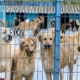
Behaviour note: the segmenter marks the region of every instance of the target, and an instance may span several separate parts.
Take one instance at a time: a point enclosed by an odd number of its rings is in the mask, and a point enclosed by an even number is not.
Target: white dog
[[[12,59],[14,49],[14,45],[12,44],[14,44],[13,33],[9,28],[0,27],[0,72],[5,72],[5,80],[12,80],[10,79],[11,73]]]

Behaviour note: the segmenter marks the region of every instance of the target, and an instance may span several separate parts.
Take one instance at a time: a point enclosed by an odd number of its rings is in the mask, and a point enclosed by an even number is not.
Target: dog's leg
[[[14,29],[14,35],[15,37],[15,33],[16,29]]]
[[[73,30],[74,26],[73,28],[72,26],[72,32]]]
[[[26,76],[26,80],[32,80],[33,76],[33,73],[29,74],[31,75]]]
[[[32,80],[33,76],[33,73],[31,73],[30,78],[29,80]]]
[[[15,76],[15,80],[22,80],[22,76],[20,72],[17,71],[15,74],[17,74]]]
[[[14,72],[11,72],[11,80],[15,80],[13,79],[14,75]]]
[[[24,32],[23,31],[22,36],[24,36]]]
[[[15,73],[15,69],[14,71],[13,66],[12,64],[11,75],[11,80],[16,80],[14,79]]]
[[[70,75],[69,76],[69,80],[72,80],[72,75],[73,67],[73,63],[71,63],[73,62],[69,63],[68,68],[69,66]]]
[[[60,80],[62,80],[62,73],[60,69]]]
[[[20,37],[23,38],[23,34],[22,36],[23,33],[23,30],[20,30]]]
[[[12,60],[9,59],[6,64],[6,69],[5,76],[5,80],[11,80],[11,72]]]
[[[52,80],[51,73],[52,72],[46,72],[46,79],[48,80]]]
[[[41,30],[41,26],[39,24],[36,29],[34,31],[34,36],[37,36],[35,35],[39,34],[40,30]]]
[[[79,26],[76,26],[76,30],[80,29],[79,28]]]
[[[19,27],[16,31],[17,36],[19,36],[18,31],[19,31]]]

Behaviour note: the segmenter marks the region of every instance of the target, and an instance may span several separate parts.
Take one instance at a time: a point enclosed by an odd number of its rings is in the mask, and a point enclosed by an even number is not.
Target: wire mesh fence
[[[80,52],[80,27],[80,7],[79,0],[54,0],[0,0],[0,20],[1,24],[0,31],[0,80],[55,80],[53,79],[58,80],[58,76],[59,78],[59,80],[79,80],[80,78],[80,56],[79,58]],[[55,73],[57,75],[57,79],[54,78]],[[59,53],[60,50],[60,54],[54,55],[54,53]],[[55,61],[55,59],[57,62],[57,67]],[[55,58],[55,56],[59,57],[60,58]],[[59,12],[60,9],[60,14],[56,12]],[[56,8],[57,4],[59,4],[58,7],[57,6]],[[58,65],[59,65],[59,69],[56,68],[58,68]],[[59,72],[59,77],[58,74],[58,70]],[[60,21],[59,19],[60,17]],[[59,60],[59,64],[58,63]]]

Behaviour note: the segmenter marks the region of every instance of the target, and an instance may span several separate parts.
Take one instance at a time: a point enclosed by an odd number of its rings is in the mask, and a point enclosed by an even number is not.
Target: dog
[[[33,31],[33,36],[36,36],[38,32],[39,33],[38,31],[40,31],[41,28],[40,28],[41,26],[40,25],[42,25],[44,23],[44,17],[41,16],[33,20],[32,22],[20,22],[18,26],[15,26],[16,29],[20,29],[20,37],[23,37],[23,33],[26,28],[27,30],[32,30]],[[39,30],[37,31],[37,26],[38,26]],[[35,31],[35,32],[34,32]]]
[[[60,43],[64,43],[65,44],[67,42],[70,44],[74,45],[74,48],[77,47],[77,50],[80,52],[78,48],[79,48],[80,44],[80,37],[79,39],[80,35],[80,31],[76,32],[75,34],[71,35],[67,35],[60,33]],[[78,59],[78,55],[80,55],[80,54],[78,54],[74,62],[75,64],[77,60]]]
[[[67,32],[65,31],[71,28],[71,24],[69,23],[61,23],[60,29],[62,32],[63,33]],[[51,22],[51,27],[54,28],[55,24],[55,20],[53,19],[51,19],[50,24]]]
[[[22,77],[26,77],[26,80],[32,80],[34,69],[35,71],[35,64],[36,50],[36,46],[37,48],[36,43],[36,39],[34,38],[28,37],[30,38],[27,38],[23,40],[20,41],[20,48],[17,48],[15,51],[15,53],[13,57],[12,63],[12,67],[11,80],[14,80],[14,74],[15,76],[15,80],[19,80],[17,79],[22,80]]]
[[[46,76],[47,80],[52,80],[51,76],[54,71],[53,68],[54,70],[54,60],[53,62],[54,58],[54,33],[50,31],[51,32],[47,31],[49,32],[41,33],[38,38],[40,42],[40,54],[42,62],[43,67],[46,74]],[[72,80],[72,73],[74,61],[75,60],[74,55],[76,56],[77,52],[77,48],[74,49],[73,46],[68,45],[64,45],[64,43],[60,43],[60,61],[59,59],[60,65],[59,69],[60,71],[60,80],[62,80],[62,74],[61,69],[68,65],[70,73],[69,78],[69,80]],[[68,44],[68,42],[65,43]],[[64,48],[65,46],[65,50]]]
[[[67,32],[65,31],[71,28],[71,24],[67,23],[62,23],[60,28],[62,32],[63,33]]]
[[[73,31],[74,27],[77,31],[79,29],[80,23],[78,20],[70,20],[70,22],[72,30]]]
[[[12,58],[14,51],[13,53],[14,49],[14,44],[13,46],[14,42],[14,38],[13,33],[9,28],[5,28],[5,27],[3,24],[3,27],[0,27],[0,72],[5,72],[5,76],[6,74],[5,79],[6,80],[11,80],[11,72],[12,62]],[[2,23],[4,24],[6,23]]]
[[[40,32],[44,25],[45,20],[46,19],[42,16],[37,17],[41,20],[40,21],[38,25],[37,26],[37,27],[34,32],[34,36],[35,36]]]
[[[27,21],[26,17],[23,16],[19,17],[19,16],[14,18],[16,19],[13,21],[15,21],[14,24],[15,28],[14,33],[15,36],[15,31],[18,36],[19,36],[18,32],[19,28],[17,30],[16,28],[19,24],[21,22],[25,22],[23,21],[30,22],[28,21]]]
[[[53,19],[50,20],[51,26],[53,29],[55,25],[55,20]]]

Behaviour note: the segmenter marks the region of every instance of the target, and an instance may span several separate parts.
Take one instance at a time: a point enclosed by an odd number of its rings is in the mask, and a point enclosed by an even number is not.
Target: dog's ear
[[[38,39],[41,43],[42,41],[42,35],[41,33],[38,37]]]
[[[23,40],[21,40],[20,43],[20,49],[23,50],[24,48],[25,41]]]
[[[30,38],[34,43],[35,45],[37,42],[36,38]]]
[[[43,23],[45,20],[46,19],[42,16],[39,16],[39,18]]]
[[[39,20],[41,19],[38,18],[34,19],[34,21],[35,22],[39,23],[41,21]]]

